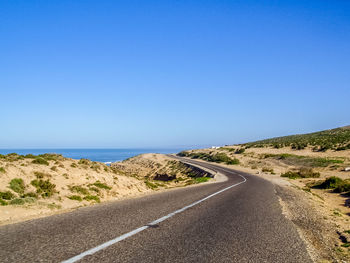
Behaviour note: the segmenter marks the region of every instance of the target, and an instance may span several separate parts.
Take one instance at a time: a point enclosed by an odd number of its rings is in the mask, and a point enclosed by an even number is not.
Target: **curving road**
[[[225,168],[209,163],[198,162],[185,159],[190,162],[226,175],[229,179],[224,182],[175,189],[129,200],[114,202],[76,210],[72,212],[0,227],[0,262],[168,262],[312,262],[293,224],[283,216],[279,203],[272,184],[256,176]]]

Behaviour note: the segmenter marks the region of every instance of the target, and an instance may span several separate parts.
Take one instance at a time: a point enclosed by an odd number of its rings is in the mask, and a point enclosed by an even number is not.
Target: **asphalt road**
[[[72,212],[0,227],[0,262],[59,262],[81,256],[80,262],[249,262],[312,262],[293,224],[282,215],[281,209],[272,184],[256,176],[224,168],[211,164],[199,162],[203,166],[219,172],[227,176],[228,180],[220,183],[206,184],[199,186],[175,189],[129,200],[113,202],[80,209]],[[95,254],[84,256],[84,252],[97,247]],[[100,245],[112,240],[112,244],[108,244],[101,249]],[[153,221],[168,215],[160,222]],[[132,230],[141,230],[133,235]],[[218,193],[222,188],[227,190]]]

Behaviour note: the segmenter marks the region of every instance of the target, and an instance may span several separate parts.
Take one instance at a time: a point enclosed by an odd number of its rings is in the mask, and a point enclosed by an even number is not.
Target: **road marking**
[[[197,201],[191,204],[186,206],[158,219],[155,220],[150,223],[131,231],[116,238],[106,242],[98,246],[88,250],[82,253],[64,261],[61,262],[63,263],[71,263],[76,262],[80,260],[86,256],[91,255],[110,246],[123,240],[134,235],[151,227],[167,219],[172,217],[177,214],[183,212],[188,209],[206,200],[223,192],[241,184],[246,182],[247,181],[245,177],[241,175],[234,172],[236,176],[237,175],[243,178],[243,181],[240,182],[232,185],[212,194],[209,195],[204,198]],[[231,170],[230,173],[234,173]]]

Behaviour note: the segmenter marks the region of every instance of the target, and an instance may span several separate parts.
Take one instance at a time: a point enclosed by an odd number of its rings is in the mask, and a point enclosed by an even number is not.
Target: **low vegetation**
[[[19,178],[15,178],[11,180],[9,184],[9,188],[15,192],[19,194],[23,194],[25,190],[25,185],[23,179]]]
[[[50,182],[50,180],[49,180],[36,179],[31,181],[31,185],[35,187],[36,189],[36,193],[40,195],[42,196],[40,197],[46,198],[51,197],[55,192],[56,194],[56,188],[55,190],[56,185]]]
[[[291,154],[264,154],[260,156],[263,159],[268,159],[266,158],[274,159],[278,160],[288,165],[302,166],[307,167],[326,167],[332,164],[340,164],[344,163],[344,160],[336,159],[325,158],[315,157],[306,156]]]
[[[350,126],[344,127],[328,130],[306,134],[295,135],[279,137],[248,143],[241,145],[247,148],[254,147],[272,147],[276,148],[289,147],[296,150],[301,150],[308,146],[313,148],[314,151],[325,151],[330,150],[340,151],[350,149]]]
[[[298,170],[292,170],[285,173],[281,174],[281,177],[286,177],[291,179],[308,178],[318,178],[320,177],[320,173],[319,172],[315,172],[310,168],[301,168]]]
[[[237,158],[233,158],[233,159],[225,154],[226,153],[217,153],[211,154],[203,152],[193,152],[183,151],[179,153],[178,152],[178,156],[185,157],[189,157],[193,159],[201,159],[206,161],[219,163],[223,163],[231,165],[239,164],[239,160]]]
[[[345,180],[335,176],[331,176],[333,177],[326,178],[325,180],[317,182],[312,186],[313,188],[322,189],[331,189],[336,193],[341,193],[350,192],[350,181],[349,179]]]
[[[81,202],[83,200],[81,196],[77,195],[72,195],[67,197],[70,198],[68,199],[75,200]]]
[[[88,185],[91,186],[95,186],[99,188],[107,190],[111,190],[113,188],[99,181],[96,181],[95,183]]]

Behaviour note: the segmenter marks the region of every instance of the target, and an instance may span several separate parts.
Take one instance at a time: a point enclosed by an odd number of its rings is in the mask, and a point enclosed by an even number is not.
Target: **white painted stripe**
[[[192,207],[202,202],[223,192],[241,184],[246,182],[247,181],[245,177],[239,174],[235,173],[237,175],[243,178],[243,181],[240,182],[232,185],[212,194],[189,205],[177,210],[150,223],[144,226],[138,228],[120,236],[116,238],[106,242],[98,246],[88,250],[80,254],[62,262],[63,263],[71,263],[76,262],[80,260],[86,256],[91,255],[114,244],[119,242],[140,232],[167,219]],[[232,174],[232,171],[228,171],[231,172]]]

